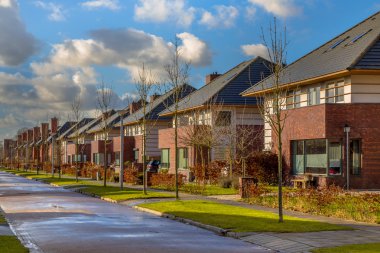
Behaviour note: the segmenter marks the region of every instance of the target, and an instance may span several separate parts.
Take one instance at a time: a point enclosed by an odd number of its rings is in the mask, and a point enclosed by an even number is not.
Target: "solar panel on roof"
[[[340,40],[339,40],[333,44],[330,48],[330,49],[334,49],[335,48],[339,45],[344,41],[350,37],[348,36],[344,38]]]
[[[350,45],[356,42],[357,41],[372,30],[373,29],[369,29],[369,30],[363,33],[358,35],[351,41],[346,45]]]

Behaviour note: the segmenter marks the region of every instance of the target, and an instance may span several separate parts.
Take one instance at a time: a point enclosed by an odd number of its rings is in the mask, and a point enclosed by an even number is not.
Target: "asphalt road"
[[[231,252],[235,253],[246,252],[268,252],[257,246],[238,240],[219,236],[211,232],[192,226],[138,211],[128,206],[114,204],[59,188],[5,173],[0,171],[0,205],[9,221],[13,230],[22,241],[31,249],[31,253],[38,252],[53,253],[70,252],[68,253],[103,252],[109,253],[118,252],[179,252],[183,253],[190,252]]]

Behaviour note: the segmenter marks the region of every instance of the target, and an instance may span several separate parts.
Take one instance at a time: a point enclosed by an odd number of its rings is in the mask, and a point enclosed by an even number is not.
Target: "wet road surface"
[[[109,253],[118,252],[179,252],[183,253],[190,252],[269,252],[257,246],[238,240],[219,236],[211,232],[192,226],[138,211],[130,207],[103,201],[66,190],[5,173],[0,171],[0,205],[9,221],[13,230],[31,250],[31,253],[38,252],[53,253],[68,252],[72,253],[79,252],[105,252]]]

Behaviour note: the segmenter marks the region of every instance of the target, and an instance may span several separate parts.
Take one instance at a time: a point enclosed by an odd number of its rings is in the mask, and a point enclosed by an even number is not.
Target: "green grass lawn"
[[[120,201],[130,200],[135,199],[160,198],[171,198],[175,196],[172,194],[163,193],[159,192],[148,191],[146,195],[142,192],[144,191],[128,188],[124,188],[124,190],[120,190],[120,188],[118,187],[109,186],[105,188],[106,187],[95,185],[91,185],[93,186],[87,186],[81,190],[84,191],[84,192],[94,194],[105,198],[109,198],[113,200]]]
[[[278,223],[278,215],[273,213],[217,203],[208,201],[193,200],[189,201],[171,201],[142,204],[138,206],[193,220],[202,223],[207,224],[237,232],[310,232],[323,231],[346,230],[352,230],[349,227],[331,224],[287,216],[284,216],[284,223]]]
[[[358,244],[346,245],[337,247],[327,248],[323,248],[312,250],[313,253],[371,253],[380,252],[380,243],[370,243],[368,244]]]
[[[25,248],[20,242],[16,236],[6,236],[2,235],[1,237],[0,235],[0,252],[9,253],[25,253],[29,252],[29,249]]]
[[[1,213],[0,216],[0,226],[2,224],[6,224],[7,223],[5,219]]]

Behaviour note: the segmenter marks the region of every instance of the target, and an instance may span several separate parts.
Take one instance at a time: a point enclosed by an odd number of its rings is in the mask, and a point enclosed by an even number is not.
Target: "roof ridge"
[[[287,68],[293,65],[309,55],[323,47],[337,38],[352,30],[358,26],[362,24],[368,20],[372,18],[380,13],[380,11],[377,11],[377,12],[365,19],[346,30],[338,35],[333,37],[333,38],[324,43],[320,46],[316,48],[308,53],[299,58],[290,64],[285,67]],[[269,75],[268,77],[270,77]]]
[[[270,61],[260,56],[257,56],[249,60],[243,62],[237,65],[229,71],[224,74],[226,74],[239,66],[245,63],[247,63],[246,67],[243,68],[238,72],[223,86],[218,90],[214,93],[218,93],[220,92],[224,89],[226,88],[227,84],[231,82],[236,79],[238,75],[242,73],[242,72],[248,68],[250,68],[251,64],[259,60],[259,59],[270,62]],[[211,98],[214,97],[215,94],[207,100],[206,103],[209,102],[210,102]],[[255,85],[256,84],[252,85],[251,86],[251,87]],[[241,94],[240,92],[239,94]]]

